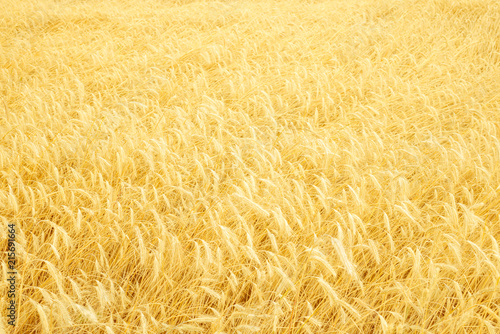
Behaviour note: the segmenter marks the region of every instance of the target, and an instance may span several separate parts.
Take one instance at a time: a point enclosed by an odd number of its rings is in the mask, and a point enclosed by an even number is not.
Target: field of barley
[[[106,333],[211,333],[500,333],[500,3],[495,0],[236,0],[218,1],[128,0],[0,0],[0,241],[2,252],[0,333]],[[8,324],[8,224],[16,225],[16,324]]]

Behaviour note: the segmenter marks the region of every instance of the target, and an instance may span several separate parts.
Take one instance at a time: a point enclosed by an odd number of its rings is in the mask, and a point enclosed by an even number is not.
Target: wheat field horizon
[[[0,209],[2,256],[0,333],[219,333],[499,333],[500,325],[500,3],[492,0],[180,1],[5,0],[0,2]]]

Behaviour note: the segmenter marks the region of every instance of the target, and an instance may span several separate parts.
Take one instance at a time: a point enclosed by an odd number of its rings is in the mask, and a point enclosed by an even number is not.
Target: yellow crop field
[[[145,0],[0,0],[0,243],[2,247],[0,293],[0,333],[146,333],[283,333],[500,333],[500,2],[496,0],[251,0],[203,1]]]

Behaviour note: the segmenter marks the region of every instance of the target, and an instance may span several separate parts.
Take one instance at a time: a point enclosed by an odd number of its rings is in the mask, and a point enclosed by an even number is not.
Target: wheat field
[[[0,205],[2,257],[0,333],[490,333],[500,333],[500,3],[494,0],[399,0],[263,1],[83,0],[1,0],[0,5]],[[16,224],[16,325],[8,324],[8,224]]]

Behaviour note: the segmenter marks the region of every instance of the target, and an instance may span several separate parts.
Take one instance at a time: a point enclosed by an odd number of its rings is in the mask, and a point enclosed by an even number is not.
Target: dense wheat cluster
[[[5,0],[0,2],[0,234],[3,253],[7,247],[8,224],[17,224],[17,320],[14,328],[7,323],[7,257],[2,258],[0,333],[498,333],[500,326],[500,4],[494,0],[469,0],[205,1],[133,0],[105,1]]]

